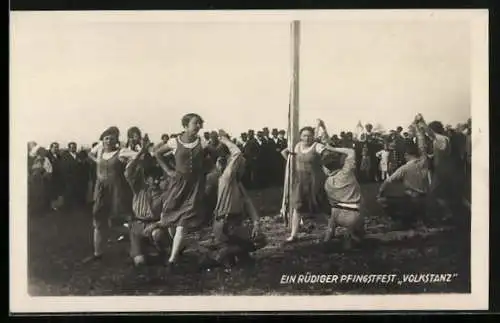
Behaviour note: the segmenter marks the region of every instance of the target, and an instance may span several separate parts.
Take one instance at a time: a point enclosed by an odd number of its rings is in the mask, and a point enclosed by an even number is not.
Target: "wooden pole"
[[[292,69],[293,72],[292,81],[291,105],[290,118],[291,131],[289,135],[290,140],[289,143],[291,145],[290,149],[294,148],[298,141],[299,122],[299,91],[300,53],[300,21],[293,21],[291,31],[292,29],[292,47],[293,45],[292,60],[293,64]]]
[[[299,139],[299,87],[300,55],[300,21],[293,21],[291,25],[292,63],[292,74],[290,100],[288,119],[288,149],[292,153]],[[289,225],[289,219],[292,211],[289,206],[291,195],[292,197],[292,184],[294,176],[295,166],[295,156],[289,155],[287,162],[284,187],[284,192],[282,208],[282,214],[284,217],[285,225]]]

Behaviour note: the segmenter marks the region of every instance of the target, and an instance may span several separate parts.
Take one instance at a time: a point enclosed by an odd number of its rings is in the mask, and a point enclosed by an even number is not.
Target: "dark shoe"
[[[96,262],[102,260],[103,256],[101,255],[93,255],[91,256],[90,256],[86,258],[81,262],[84,264],[90,263],[92,262]]]

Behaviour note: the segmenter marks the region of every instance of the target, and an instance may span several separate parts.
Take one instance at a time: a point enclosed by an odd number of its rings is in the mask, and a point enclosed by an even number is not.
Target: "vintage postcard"
[[[10,109],[11,113],[10,186],[10,308],[13,313],[55,312],[234,311],[473,310],[488,308],[489,266],[488,10],[334,10],[326,11],[215,11],[193,12],[145,11],[10,11]]]

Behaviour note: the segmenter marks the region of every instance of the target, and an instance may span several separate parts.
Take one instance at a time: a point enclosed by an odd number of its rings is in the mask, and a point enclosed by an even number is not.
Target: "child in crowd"
[[[380,160],[379,167],[380,174],[380,178],[383,182],[387,177],[388,173],[388,169],[389,155],[390,154],[387,143],[384,144],[384,149],[376,153],[376,157]]]

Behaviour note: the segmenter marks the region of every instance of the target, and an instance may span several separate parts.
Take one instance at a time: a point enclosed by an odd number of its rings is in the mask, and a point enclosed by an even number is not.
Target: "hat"
[[[101,134],[100,139],[101,140],[102,140],[107,136],[113,135],[117,137],[119,137],[119,129],[116,127],[113,126],[108,128]]]
[[[282,134],[284,135],[286,133],[285,130],[281,130],[277,133]]]
[[[272,134],[278,134],[278,129],[277,128],[273,128],[272,130]]]

